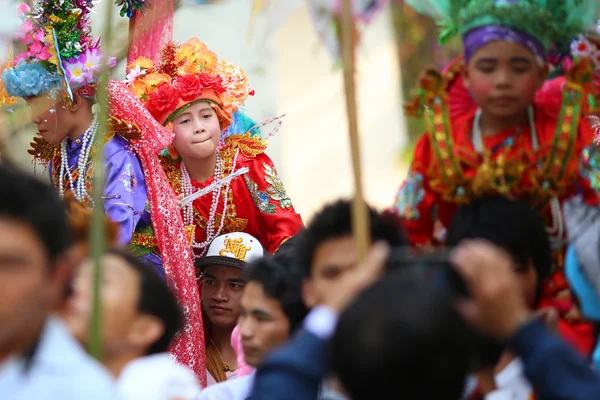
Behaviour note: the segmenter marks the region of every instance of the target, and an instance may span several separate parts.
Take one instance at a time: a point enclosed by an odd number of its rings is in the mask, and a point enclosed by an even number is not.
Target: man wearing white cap
[[[196,260],[196,267],[201,269],[202,274],[201,293],[201,298],[205,328],[207,376],[208,385],[224,381],[237,376],[237,356],[231,344],[231,335],[239,317],[239,304],[246,282],[244,271],[248,263],[264,256],[264,251],[259,241],[252,236],[242,232],[233,232],[216,237],[211,243],[205,256]]]

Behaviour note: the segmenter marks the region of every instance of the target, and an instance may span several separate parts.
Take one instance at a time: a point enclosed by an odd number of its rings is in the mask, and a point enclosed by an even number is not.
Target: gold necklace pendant
[[[222,356],[218,348],[211,338],[211,345],[214,346],[214,347],[217,352],[217,354],[223,370],[225,372],[232,372],[236,371],[237,368],[232,368],[229,364],[224,361]]]

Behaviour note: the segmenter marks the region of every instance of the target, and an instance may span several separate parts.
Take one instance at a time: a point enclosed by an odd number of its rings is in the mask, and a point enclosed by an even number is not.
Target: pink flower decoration
[[[36,58],[39,60],[45,61],[51,58],[51,54],[48,51],[48,47],[43,47],[41,51],[36,55]]]
[[[20,62],[26,58],[28,56],[24,53],[21,53],[16,57],[14,62],[14,66],[18,65],[19,63]]]
[[[32,20],[27,20],[18,28],[17,33],[17,37],[23,39],[26,37],[33,31],[34,25]]]
[[[84,65],[84,71],[91,73],[98,72],[101,70],[102,62],[102,57],[101,53],[99,49],[89,49],[79,57],[78,61]]]
[[[86,69],[85,64],[85,60],[76,59],[72,59],[64,65],[67,75],[67,77],[70,83],[80,85],[90,83],[93,79],[93,72]]]
[[[35,56],[42,51],[43,47],[41,42],[39,41],[34,41],[29,47],[28,51],[27,53],[28,57],[33,57]]]
[[[40,29],[33,37],[35,39],[41,42],[43,41],[45,37],[45,33],[44,31]]]
[[[17,14],[20,19],[24,19],[31,11],[30,7],[28,4],[24,3],[17,8]]]

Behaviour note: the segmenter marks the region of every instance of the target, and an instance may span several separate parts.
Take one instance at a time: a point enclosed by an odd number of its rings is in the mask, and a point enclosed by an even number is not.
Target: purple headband
[[[473,29],[466,33],[463,38],[464,51],[465,61],[467,62],[471,59],[475,52],[488,43],[495,41],[502,41],[519,44],[528,49],[533,53],[540,64],[544,63],[547,57],[546,50],[541,42],[525,32],[519,31],[509,27],[498,25],[489,25]]]

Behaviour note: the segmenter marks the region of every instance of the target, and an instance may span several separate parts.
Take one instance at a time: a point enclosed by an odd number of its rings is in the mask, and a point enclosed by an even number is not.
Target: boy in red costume
[[[583,321],[574,303],[562,269],[564,248],[567,243],[561,207],[564,200],[580,192],[589,204],[596,206],[599,201],[590,186],[590,177],[580,169],[581,160],[593,138],[593,132],[584,117],[590,110],[589,98],[595,94],[592,78],[594,71],[592,60],[583,58],[566,71],[566,76],[547,81],[549,71],[548,52],[559,42],[572,39],[585,28],[593,26],[597,2],[573,0],[555,2],[550,6],[539,0],[490,1],[486,0],[420,0],[409,2],[417,9],[445,18],[442,39],[446,40],[455,33],[461,33],[465,54],[442,73],[428,69],[421,80],[416,99],[406,107],[409,114],[422,115],[425,109],[428,132],[418,140],[408,177],[398,193],[395,212],[401,217],[409,239],[418,246],[434,243],[434,225],[448,227],[458,206],[485,194],[496,193],[526,201],[544,213],[554,253],[554,271],[546,282],[540,306],[555,306],[561,314],[560,328],[563,335],[585,353],[590,353],[594,342],[593,327]]]
[[[252,92],[243,69],[220,59],[200,41],[194,38],[178,46],[170,44],[163,50],[158,65],[145,58],[139,58],[128,67],[130,87],[145,104],[157,121],[175,132],[175,139],[163,158],[163,165],[176,195],[186,198],[199,190],[207,189],[207,194],[183,205],[184,221],[189,230],[194,231],[192,244],[196,257],[202,257],[213,238],[231,232],[244,232],[257,238],[269,254],[275,252],[283,242],[296,234],[303,227],[300,215],[296,213],[271,160],[265,153],[267,142],[249,133],[227,136],[220,145],[221,132],[231,124],[232,115]],[[233,179],[222,182],[227,176]]]

